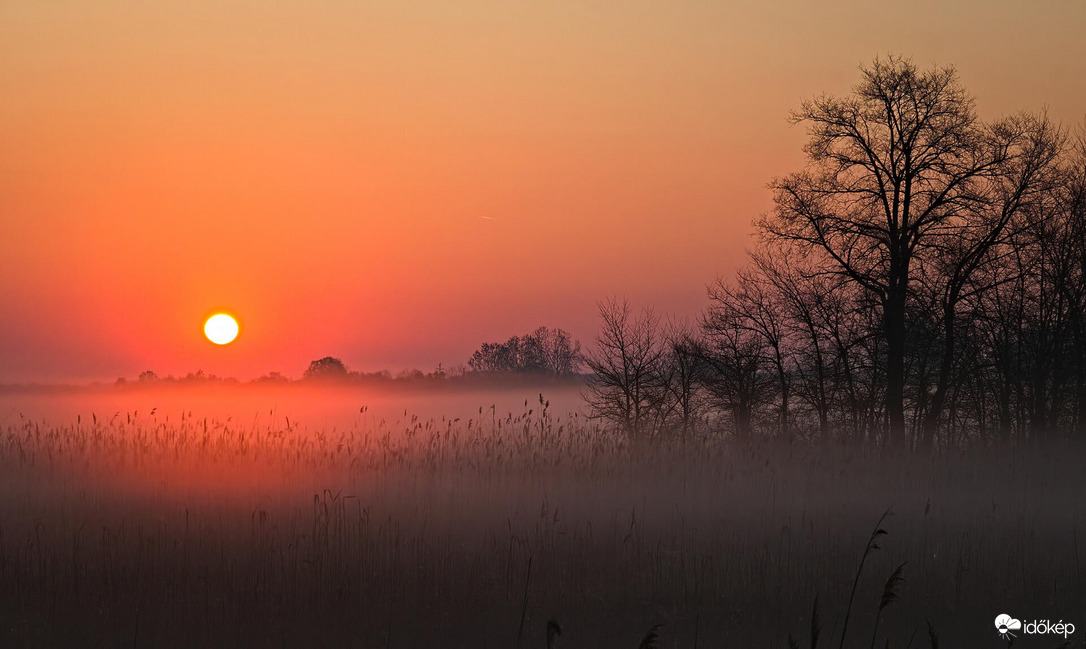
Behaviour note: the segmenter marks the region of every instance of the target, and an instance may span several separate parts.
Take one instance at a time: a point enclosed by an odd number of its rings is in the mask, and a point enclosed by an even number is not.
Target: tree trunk
[[[884,303],[884,329],[887,346],[886,385],[885,399],[887,422],[887,446],[904,446],[905,440],[904,390],[905,378],[905,302],[906,294],[904,286],[892,286]]]
[[[818,346],[817,338],[812,334],[812,343],[815,351],[817,387],[818,419],[819,419],[819,437],[822,442],[827,442],[829,437],[828,402],[826,395],[826,384],[824,363],[821,351]]]
[[[1008,440],[1013,436],[1014,428],[1011,406],[1012,402],[1012,387],[1010,361],[1006,357],[1010,354],[1005,351],[998,366],[1000,383],[999,398],[999,429],[1002,439]]]
[[[752,414],[750,406],[745,403],[741,403],[736,406],[735,411],[736,434],[739,439],[746,440],[750,439],[751,435]]]
[[[779,347],[775,347],[776,359],[776,367],[780,383],[781,395],[781,402],[780,425],[782,437],[787,440],[791,440],[789,409],[789,400],[790,394],[787,375]]]
[[[930,446],[934,441],[938,433],[938,428],[945,405],[953,367],[955,351],[955,313],[953,304],[955,300],[951,297],[951,302],[944,307],[944,338],[936,389],[932,399],[931,405],[924,417],[922,443],[926,446]]]

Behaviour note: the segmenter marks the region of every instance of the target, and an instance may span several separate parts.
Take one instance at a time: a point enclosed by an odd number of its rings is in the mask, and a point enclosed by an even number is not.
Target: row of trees
[[[786,437],[802,434],[871,439],[890,445],[925,445],[977,436],[1036,437],[1083,431],[1086,426],[1086,136],[1071,137],[1045,116],[1022,113],[986,123],[976,116],[972,100],[951,68],[920,70],[907,60],[889,58],[862,69],[862,81],[847,98],[825,96],[805,102],[793,119],[810,127],[805,169],[772,181],[775,208],[757,221],[759,240],[748,265],[731,280],[718,280],[709,289],[709,306],[697,324],[663,326],[651,312],[632,313],[627,304],[613,301],[600,304],[603,328],[587,361],[592,373],[589,396],[596,414],[617,421],[634,436],[651,436],[670,429],[688,433],[701,423],[727,420],[739,436],[763,430]]]
[[[440,362],[432,372],[426,373],[417,369],[400,371],[395,375],[386,370],[369,373],[349,370],[345,363],[337,357],[329,356],[311,361],[302,376],[302,381],[332,383],[376,383],[403,382],[412,383],[442,381],[448,379],[485,381],[494,374],[518,374],[529,380],[534,376],[547,376],[557,378],[578,377],[583,361],[581,346],[566,330],[541,326],[527,335],[512,337],[504,343],[484,343],[472,356],[467,367],[460,365],[448,370]],[[237,379],[224,379],[198,371],[176,380],[173,376],[161,378],[153,371],[147,369],[138,376],[138,384],[189,382],[228,382],[237,383]],[[282,384],[291,382],[290,378],[278,372],[272,372],[252,381],[261,384]],[[122,377],[116,381],[117,386],[126,385],[127,381]]]
[[[219,383],[236,384],[239,380],[229,377],[222,377],[206,373],[202,370],[190,372],[179,378],[172,375],[161,377],[155,372],[151,370],[147,370],[140,373],[134,383],[141,385],[157,385],[205,383]],[[129,385],[128,379],[120,376],[113,384],[119,387]]]
[[[513,336],[503,343],[485,343],[469,358],[468,365],[472,371],[480,373],[507,373],[542,374],[558,377],[570,376],[577,373],[582,363],[581,344],[573,339],[569,333],[559,328],[540,327],[524,336]]]
[[[542,326],[528,334],[512,337],[503,343],[483,343],[469,359],[467,369],[460,365],[448,372],[440,363],[431,374],[413,370],[402,372],[394,377],[386,371],[367,374],[350,371],[340,359],[331,356],[312,361],[302,376],[304,380],[317,381],[409,381],[484,378],[488,375],[503,374],[538,375],[557,377],[569,377],[577,375],[582,363],[581,345],[565,330]]]

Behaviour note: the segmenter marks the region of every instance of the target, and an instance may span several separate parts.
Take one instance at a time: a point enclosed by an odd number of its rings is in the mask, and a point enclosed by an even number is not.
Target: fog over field
[[[789,635],[808,647],[814,614],[824,643],[839,639],[857,567],[880,516],[889,511],[859,579],[844,646],[868,646],[889,576],[904,562],[895,600],[879,614],[878,644],[929,646],[928,622],[944,646],[1003,646],[989,619],[1004,611],[1078,623],[1083,600],[1080,543],[1086,511],[1073,505],[1086,487],[1082,449],[1075,445],[999,445],[971,450],[891,454],[857,446],[702,438],[638,445],[578,413],[578,390],[570,386],[541,397],[536,388],[451,392],[420,389],[379,394],[356,388],[220,386],[21,394],[25,410],[3,421],[0,455],[3,508],[0,517],[0,638],[7,645],[32,637],[36,646],[170,646],[544,647],[547,619],[560,621],[563,646],[635,647],[649,628],[660,623],[658,646],[786,647]]]
[[[479,408],[485,408],[488,418],[525,411],[525,401],[536,402],[543,391],[555,412],[584,414],[583,385],[571,382],[542,382],[537,385],[524,385],[525,380],[514,377],[498,387],[475,387],[468,385],[439,385],[424,389],[399,385],[353,386],[335,384],[283,384],[159,385],[103,386],[95,388],[71,387],[30,388],[0,387],[0,424],[10,425],[18,418],[57,425],[94,417],[105,421],[138,413],[163,423],[185,416],[200,419],[206,418],[259,427],[284,426],[286,417],[290,417],[291,425],[314,430],[343,429],[403,419],[405,411],[420,418],[480,419]]]

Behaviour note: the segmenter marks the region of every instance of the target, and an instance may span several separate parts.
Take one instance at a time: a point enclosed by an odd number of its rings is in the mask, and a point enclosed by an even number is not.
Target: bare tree
[[[775,210],[759,222],[765,236],[795,243],[823,254],[827,267],[859,285],[876,299],[881,315],[886,381],[884,398],[890,444],[904,444],[906,428],[904,402],[906,327],[906,308],[915,279],[914,261],[928,239],[941,233],[940,227],[978,202],[976,181],[993,172],[1006,159],[1008,146],[999,133],[988,129],[975,118],[972,99],[963,89],[952,67],[920,71],[908,60],[891,57],[861,68],[862,80],[850,97],[824,96],[804,102],[792,120],[810,125],[810,140],[805,148],[810,164],[806,170],[774,180]]]
[[[1074,343],[1071,356],[1071,363],[1074,368],[1075,404],[1072,426],[1081,434],[1086,428],[1086,122],[1079,130],[1065,168],[1065,212],[1067,216],[1069,261],[1065,285],[1068,302],[1073,305],[1072,331]]]
[[[575,373],[579,370],[582,360],[581,344],[572,338],[571,333],[559,328],[540,327],[530,335],[537,340],[541,356],[542,365],[547,372],[556,376],[567,376]]]
[[[704,364],[702,360],[702,344],[690,323],[683,321],[669,321],[663,334],[665,348],[661,360],[658,380],[665,393],[667,411],[674,414],[681,437],[685,441],[694,431],[696,421],[702,409],[699,386],[703,383],[705,377]]]
[[[820,438],[824,440],[830,436],[831,378],[830,364],[832,360],[827,303],[838,282],[831,277],[805,265],[802,256],[791,254],[790,246],[782,245],[780,250],[759,250],[751,254],[751,262],[764,281],[769,283],[778,296],[778,307],[787,327],[791,329],[793,356],[797,358],[795,376],[799,395],[816,413]]]
[[[587,379],[587,392],[585,396],[594,416],[607,419],[620,425],[633,440],[641,440],[653,434],[652,422],[656,421],[661,398],[661,389],[658,381],[660,364],[663,353],[659,332],[659,322],[654,313],[647,309],[634,316],[627,301],[612,299],[598,303],[602,327],[595,341],[595,346],[584,359],[591,372]]]
[[[754,332],[743,322],[741,314],[732,308],[707,309],[703,317],[704,344],[701,349],[701,358],[706,368],[704,380],[706,386],[721,406],[732,415],[736,434],[739,438],[749,438],[752,434],[755,409],[763,401],[773,382],[766,372],[771,363],[767,345],[763,336]]]
[[[789,328],[786,323],[785,306],[779,292],[769,280],[756,267],[740,270],[734,283],[728,283],[719,278],[707,288],[710,304],[706,322],[715,327],[723,323],[740,328],[762,339],[766,351],[767,359],[777,378],[777,394],[780,400],[779,417],[779,431],[783,438],[791,437],[789,414],[791,389],[789,341]]]
[[[962,304],[979,294],[1010,278],[1010,274],[990,275],[979,272],[986,266],[999,263],[1002,257],[1013,253],[1012,240],[1032,223],[1026,215],[1047,212],[1057,181],[1056,162],[1063,143],[1063,136],[1045,117],[1019,115],[993,125],[992,131],[998,147],[1007,147],[998,164],[975,185],[975,197],[968,207],[945,219],[933,233],[921,241],[922,253],[917,256],[920,291],[929,293],[942,340],[938,355],[935,388],[923,418],[921,442],[929,444],[934,440],[951,386],[958,342],[957,324]]]

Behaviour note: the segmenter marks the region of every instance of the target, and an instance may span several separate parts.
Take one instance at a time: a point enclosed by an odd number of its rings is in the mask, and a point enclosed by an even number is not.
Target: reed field
[[[281,410],[219,417],[173,407],[65,415],[10,414],[0,427],[0,647],[546,647],[548,619],[560,622],[559,647],[637,648],[649,628],[660,624],[658,647],[1004,647],[991,622],[998,613],[1076,624],[1069,646],[1082,646],[1086,628],[1081,565],[1086,524],[1086,452],[1072,444],[980,446],[918,454],[801,441],[740,443],[715,434],[637,444],[577,411],[577,399],[520,391],[514,408],[478,400],[455,417],[415,414],[407,408],[374,413],[360,396],[343,424],[314,426]],[[1015,646],[1062,647],[1063,637],[1021,638]]]

